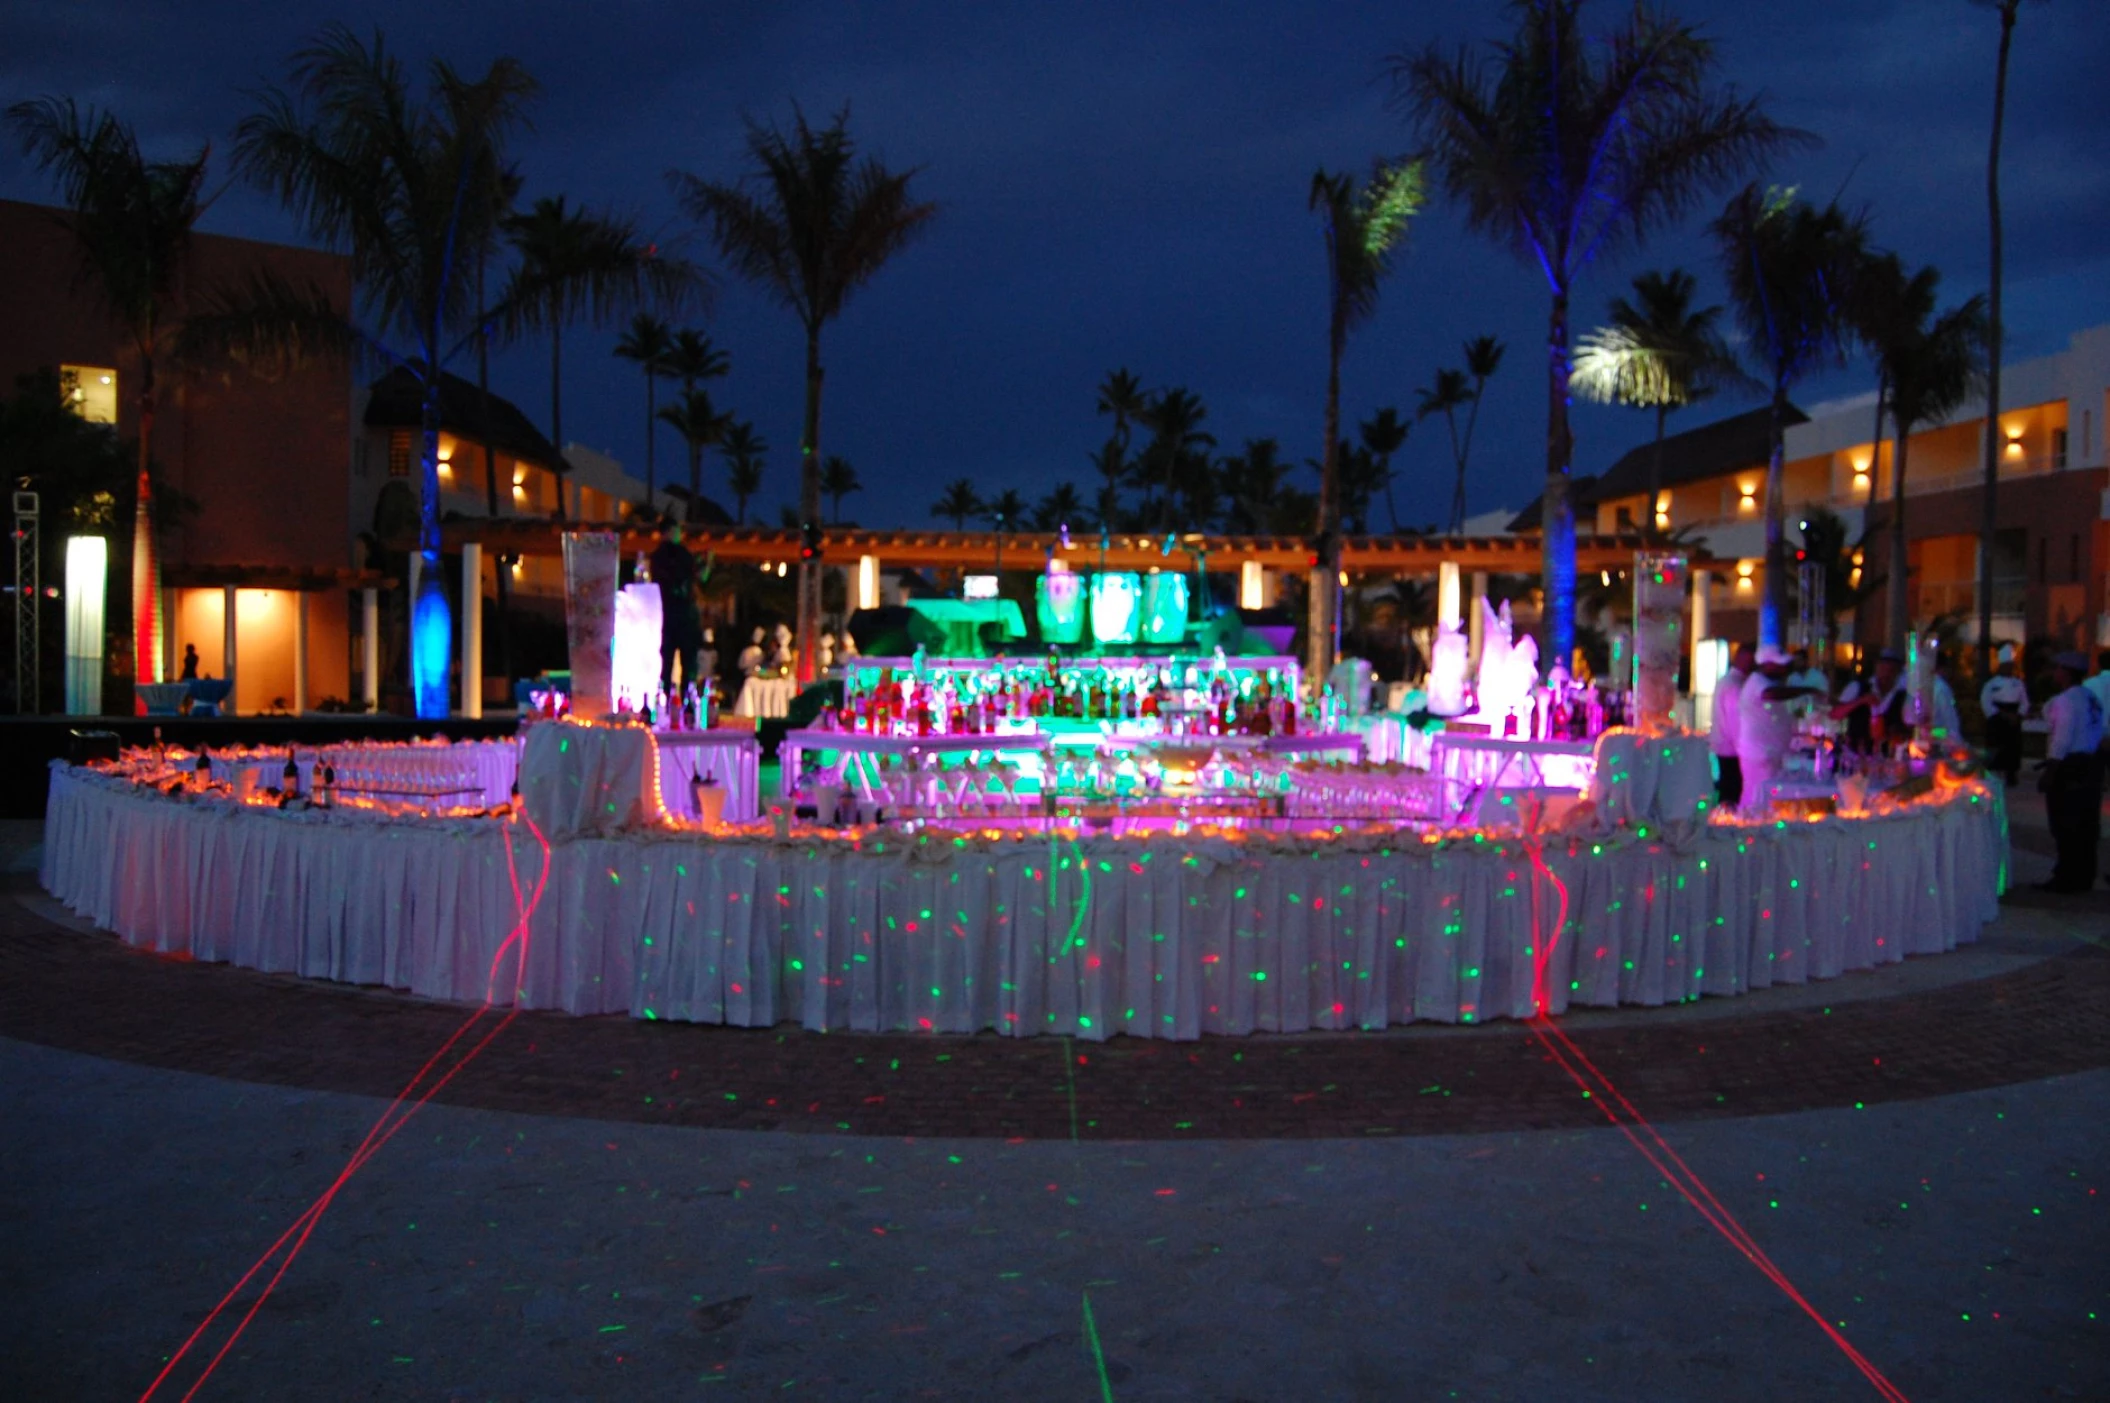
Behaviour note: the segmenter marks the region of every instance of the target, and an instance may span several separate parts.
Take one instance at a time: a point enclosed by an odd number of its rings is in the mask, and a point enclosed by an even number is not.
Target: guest
[[[1795,726],[1794,702],[1814,694],[1811,688],[1794,686],[1789,680],[1790,658],[1784,649],[1771,644],[1758,647],[1755,656],[1756,671],[1743,683],[1738,702],[1738,761],[1744,788],[1741,807],[1744,812],[1762,818],[1770,809],[1770,785],[1780,772]]]
[[[2096,661],[2097,672],[2082,683],[2097,699],[2104,709],[2106,717],[2110,717],[2110,648],[2098,652]],[[2110,745],[2110,738],[2106,738],[2106,745]]]
[[[179,679],[184,681],[198,680],[200,661],[195,645],[186,643]]]
[[[1962,738],[1962,728],[1954,692],[1949,676],[1953,671],[1953,661],[1947,656],[1938,654],[1932,683],[1931,712],[1931,725],[1937,736],[1952,745],[1960,743]]]
[[[750,644],[742,649],[737,659],[737,667],[747,677],[752,677],[762,668],[764,661],[764,651],[763,644],[766,636],[764,628],[757,627],[753,630]]]
[[[679,657],[682,681],[695,681],[702,634],[695,592],[697,573],[695,558],[683,543],[683,529],[679,523],[668,523],[649,557],[651,578],[659,590],[662,613],[661,662],[661,686],[674,687],[674,663]]]
[[[1808,649],[1798,648],[1792,652],[1789,685],[1810,688],[1812,697],[1799,704],[1798,715],[1809,715],[1830,698],[1831,683],[1824,669],[1813,664]]]
[[[2046,704],[2045,715],[2051,728],[2039,784],[2046,797],[2047,817],[2059,858],[2049,881],[2038,885],[2042,890],[2071,893],[2089,890],[2096,880],[2101,829],[2102,760],[2098,753],[2105,736],[2105,710],[2093,691],[2081,684],[2087,662],[2079,652],[2061,652],[2054,661],[2053,680],[2058,693]]]
[[[1982,686],[1980,700],[1985,720],[1985,742],[1989,753],[1988,768],[2003,775],[2009,787],[2016,783],[2022,763],[2022,721],[2029,713],[2029,697],[2022,681],[2016,674],[2013,644],[2004,644],[1999,650],[1995,674]]]
[[[1710,731],[1710,748],[1717,764],[1717,789],[1719,804],[1733,810],[1739,805],[1744,789],[1737,747],[1739,742],[1738,709],[1741,691],[1755,667],[1752,647],[1740,641],[1733,650],[1728,668],[1717,681],[1713,697]]]
[[[713,627],[704,627],[703,632],[703,642],[698,661],[698,683],[700,687],[716,678],[719,660],[715,644],[715,631]]]
[[[1907,694],[1902,675],[1902,655],[1887,648],[1878,654],[1871,679],[1850,681],[1840,693],[1838,703],[1830,709],[1833,720],[1846,720],[1848,747],[1864,753],[1899,739],[1906,733],[1905,712]]]

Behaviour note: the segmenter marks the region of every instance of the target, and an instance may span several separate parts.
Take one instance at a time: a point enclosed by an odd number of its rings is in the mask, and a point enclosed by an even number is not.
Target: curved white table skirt
[[[658,829],[556,844],[519,994],[523,1006],[758,1026],[791,1019],[814,1029],[973,1031],[1192,1038],[1202,1033],[1372,1028],[1414,1020],[1473,1021],[1531,1013],[1533,932],[1529,864],[1519,844],[1239,843],[1196,837],[1178,854],[1165,844],[1103,839],[954,844],[943,837],[865,843],[706,837]],[[503,839],[510,830],[523,884],[531,890],[545,860],[527,827],[490,820],[380,822],[367,817],[180,803],[86,771],[54,766],[41,879],[55,898],[137,946],[304,976],[393,986],[444,1000],[481,1001],[493,955],[516,920]],[[1571,923],[1551,957],[1551,1006],[1657,1004],[1834,976],[1968,943],[1995,913],[2007,842],[1998,792],[1981,791],[1891,818],[1710,829],[1684,851],[1632,837],[1547,851],[1571,895]]]

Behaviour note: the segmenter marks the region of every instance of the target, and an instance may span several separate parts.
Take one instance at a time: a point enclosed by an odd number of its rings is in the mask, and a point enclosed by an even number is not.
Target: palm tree
[[[1818,566],[1824,582],[1824,608],[1828,633],[1837,617],[1853,614],[1884,585],[1884,577],[1863,569],[1858,562],[1863,556],[1866,539],[1866,527],[1859,539],[1850,537],[1845,520],[1823,504],[1812,504],[1801,511],[1799,529],[1802,543],[1797,551],[1798,564]],[[1792,582],[1798,591],[1801,586],[1800,570]]]
[[[747,501],[760,491],[768,445],[749,421],[731,423],[722,433],[720,444],[727,461],[729,488],[736,501],[736,522],[744,526]]]
[[[854,468],[847,459],[831,454],[823,463],[821,471],[822,492],[832,500],[834,524],[840,525],[842,517],[842,500],[844,496],[862,491],[862,485]]]
[[[1143,421],[1149,404],[1149,397],[1138,378],[1124,367],[1108,373],[1098,389],[1097,413],[1113,416],[1114,424],[1114,439],[1123,458],[1129,449],[1131,426]]]
[[[1208,415],[1204,401],[1183,386],[1174,386],[1150,398],[1139,420],[1153,434],[1139,466],[1146,464],[1162,476],[1164,495],[1159,504],[1159,524],[1162,529],[1171,527],[1176,497],[1185,488],[1192,488],[1196,461],[1206,464],[1205,451],[1215,445],[1216,439],[1199,427]]]
[[[1594,41],[1581,34],[1581,0],[1518,0],[1514,32],[1485,58],[1436,46],[1390,59],[1396,97],[1417,128],[1448,193],[1463,205],[1469,226],[1536,266],[1547,280],[1551,303],[1547,347],[1549,423],[1542,517],[1546,665],[1566,664],[1574,647],[1574,520],[1567,490],[1574,449],[1569,422],[1569,301],[1578,273],[1690,213],[1706,194],[1803,137],[1770,121],[1755,102],[1716,85],[1714,45],[1687,24],[1639,5]]]
[[[1431,384],[1419,390],[1416,411],[1417,422],[1440,415],[1445,419],[1453,458],[1455,476],[1451,507],[1446,529],[1453,535],[1461,531],[1464,515],[1465,463],[1456,421],[1456,411],[1473,403],[1470,378],[1464,370],[1448,367],[1437,370]]]
[[[965,531],[967,519],[982,514],[985,505],[969,479],[961,478],[948,484],[939,498],[931,507],[932,516],[953,521],[956,530]]]
[[[743,277],[767,289],[797,316],[806,336],[806,407],[801,443],[801,511],[804,521],[817,522],[820,510],[820,409],[823,373],[819,342],[824,325],[841,313],[848,297],[932,221],[936,205],[916,202],[908,190],[914,171],[894,173],[873,157],[860,160],[846,128],[847,109],[817,132],[796,108],[791,132],[749,123],[746,143],[755,168],[743,184],[709,182],[676,172],[670,174],[686,212],[710,228],[721,253]],[[820,608],[819,573],[812,561],[801,561],[797,599],[797,675],[801,685],[814,679]]]
[[[642,238],[630,221],[570,207],[564,196],[539,198],[527,212],[505,218],[502,226],[518,258],[506,304],[513,309],[511,334],[547,330],[551,347],[551,440],[561,459],[564,449],[562,426],[562,334],[566,325],[581,321],[598,327],[642,300],[672,310],[702,291],[705,285],[701,271],[685,261],[664,256]]]
[[[679,381],[684,391],[694,390],[705,380],[723,378],[730,373],[729,356],[714,345],[708,335],[693,329],[685,328],[674,333],[671,346],[664,355],[660,374],[665,378]]]
[[[1083,524],[1087,511],[1087,505],[1080,491],[1073,483],[1063,482],[1041,498],[1033,508],[1030,516],[1031,524],[1035,530],[1046,532],[1055,531],[1072,522]]]
[[[1912,427],[1944,420],[1981,384],[1985,372],[1989,335],[1985,297],[1975,295],[1941,315],[1934,314],[1940,274],[1930,265],[1908,274],[1895,253],[1873,259],[1860,273],[1855,297],[1857,330],[1889,386],[1893,439],[1892,501],[1888,531],[1889,581],[1886,642],[1900,647],[1911,624],[1909,572],[1906,568],[1905,485]]]
[[[200,194],[207,167],[207,151],[168,161],[146,161],[131,128],[111,113],[79,108],[72,99],[45,98],[11,105],[6,116],[31,164],[54,175],[70,214],[66,222],[80,260],[83,275],[125,330],[139,359],[137,469],[131,585],[134,678],[139,682],[159,682],[164,675],[154,500],[149,471],[158,394],[157,373],[181,331],[173,300],[189,269],[193,226],[206,205]]]
[[[1341,516],[1354,535],[1367,534],[1367,519],[1371,503],[1383,481],[1376,456],[1355,441],[1344,438],[1337,447],[1337,475]]]
[[[2004,343],[2003,298],[2003,229],[1999,190],[1999,173],[2007,79],[2013,33],[2022,0],[1976,0],[1996,11],[2000,23],[1994,107],[1987,170],[1989,231],[1988,350],[1985,378],[1984,484],[1978,571],[1978,624],[1979,676],[1992,676],[1992,589],[1998,498],[1998,468],[2001,437],[1997,431]]]
[[[1007,488],[996,497],[982,502],[980,514],[998,534],[1022,528],[1028,513],[1028,507],[1021,494],[1015,488]]]
[[[1473,382],[1466,426],[1457,449],[1458,477],[1454,492],[1453,514],[1456,522],[1455,529],[1462,531],[1465,517],[1464,481],[1478,414],[1483,401],[1486,384],[1498,370],[1506,350],[1505,345],[1493,336],[1482,335],[1464,344],[1462,351],[1466,372]]]
[[[1389,523],[1394,534],[1398,534],[1399,526],[1393,494],[1392,455],[1405,445],[1412,423],[1401,419],[1396,408],[1386,406],[1359,426],[1360,439],[1364,449],[1372,455],[1385,495]]]
[[[1765,491],[1765,574],[1758,642],[1781,645],[1786,597],[1784,543],[1784,431],[1789,392],[1807,373],[1843,362],[1854,281],[1866,261],[1863,221],[1842,212],[1834,201],[1819,210],[1789,191],[1765,190],[1753,183],[1737,194],[1709,228],[1719,251],[1730,303],[1771,399],[1770,449]]]
[[[1131,475],[1132,467],[1125,455],[1125,448],[1120,437],[1111,438],[1098,450],[1086,455],[1093,469],[1101,477],[1101,486],[1097,494],[1099,516],[1110,525],[1119,512],[1120,485]]]
[[[229,339],[249,350],[295,354],[318,345],[355,344],[410,371],[422,388],[419,552],[422,566],[412,617],[411,671],[417,714],[425,719],[446,716],[453,621],[440,571],[438,452],[440,385],[447,364],[482,334],[471,268],[458,254],[488,247],[507,200],[506,140],[537,88],[518,61],[502,57],[475,81],[436,61],[421,101],[378,33],[370,47],[338,25],[292,58],[293,92],[271,91],[236,130],[236,166],[242,174],[283,201],[309,236],[325,246],[347,248],[365,317],[353,321],[318,298],[260,282],[244,306],[223,308]],[[506,324],[525,309],[502,304],[483,310],[491,323]]]
[[[686,520],[694,522],[700,519],[702,495],[702,458],[707,447],[721,442],[734,421],[730,414],[717,412],[707,391],[699,389],[686,390],[670,405],[660,410],[660,418],[674,428],[687,446],[689,467],[688,498],[685,509]]]
[[[648,513],[657,514],[656,439],[657,416],[656,385],[664,370],[666,358],[673,347],[673,332],[664,320],[647,313],[639,313],[633,317],[630,327],[615,347],[615,355],[639,366],[645,379],[647,418],[647,455],[644,506]]]
[[[1253,533],[1270,533],[1278,530],[1283,483],[1292,465],[1281,460],[1279,442],[1272,438],[1248,439],[1239,453],[1225,457],[1220,466],[1225,496],[1229,498],[1228,529]]]
[[[1375,313],[1379,284],[1389,270],[1391,254],[1424,202],[1424,166],[1419,160],[1391,165],[1377,162],[1367,183],[1359,189],[1351,175],[1316,171],[1310,189],[1307,207],[1323,212],[1328,268],[1328,368],[1318,509],[1314,532],[1321,545],[1312,570],[1308,609],[1309,684],[1316,689],[1325,683],[1338,647],[1338,581],[1340,566],[1339,395],[1340,367],[1350,331]]]
[[[1576,392],[1590,401],[1654,410],[1655,437],[1650,466],[1645,528],[1652,535],[1661,497],[1665,427],[1668,413],[1703,399],[1728,385],[1747,384],[1717,326],[1723,311],[1717,304],[1694,310],[1695,279],[1681,268],[1665,273],[1647,270],[1633,279],[1634,302],[1615,296],[1610,305],[1607,325],[1583,336],[1580,342],[1570,383]]]

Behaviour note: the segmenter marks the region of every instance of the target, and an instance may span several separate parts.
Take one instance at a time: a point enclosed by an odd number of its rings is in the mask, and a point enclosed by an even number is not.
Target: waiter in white
[[[1744,788],[1741,807],[1746,814],[1762,817],[1770,810],[1770,784],[1778,776],[1796,726],[1796,701],[1814,694],[1816,689],[1794,685],[1789,679],[1790,657],[1784,649],[1767,643],[1755,650],[1756,671],[1745,682],[1738,703],[1738,756]]]
[[[2003,774],[2010,787],[2016,782],[2021,766],[2021,722],[2029,713],[2029,699],[2023,680],[2016,675],[2015,652],[2012,644],[2005,644],[1999,650],[1995,675],[1982,686],[1980,700],[1986,728],[1985,740],[1989,751],[1988,768]]]
[[[1733,810],[1739,805],[1743,791],[1743,780],[1738,753],[1739,734],[1738,721],[1741,690],[1754,670],[1753,650],[1747,642],[1735,644],[1728,667],[1718,680],[1713,695],[1710,729],[1710,748],[1717,765],[1717,790],[1719,805]]]
[[[2101,831],[2102,760],[2097,753],[2105,734],[2105,711],[2092,690],[2082,684],[2087,662],[2080,653],[2068,651],[2056,656],[2053,675],[2057,694],[2045,705],[2045,718],[2051,724],[2040,786],[2046,797],[2047,818],[2059,857],[2050,881],[2039,885],[2045,891],[2076,893],[2091,889],[2096,878]]]

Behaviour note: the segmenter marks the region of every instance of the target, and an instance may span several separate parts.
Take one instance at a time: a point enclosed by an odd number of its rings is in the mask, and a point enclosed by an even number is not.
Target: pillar
[[[1710,634],[1709,593],[1712,582],[1712,572],[1704,568],[1694,568],[1691,573],[1692,600],[1691,609],[1690,648],[1691,652],[1690,675],[1693,691],[1698,692],[1704,646]]]
[[[860,610],[875,609],[883,607],[880,584],[880,561],[876,555],[862,555],[859,559],[857,573],[856,608]]]
[[[1455,560],[1442,560],[1439,565],[1438,594],[1438,624],[1455,627],[1462,623],[1461,576],[1459,565]]]
[[[1484,611],[1482,607],[1487,596],[1488,574],[1484,571],[1476,571],[1471,574],[1471,606],[1468,612],[1467,623],[1469,646],[1469,671],[1476,677],[1484,640]]]
[[[294,685],[291,711],[297,716],[304,712],[308,704],[309,690],[308,644],[309,638],[309,592],[296,590],[294,604],[293,639]]]
[[[462,548],[461,610],[459,683],[461,715],[471,719],[480,719],[483,714],[481,543],[465,542]]]
[[[362,659],[362,699],[367,712],[378,712],[379,694],[379,614],[378,591],[374,586],[361,589]]]
[[[238,618],[237,589],[234,585],[223,586],[223,674],[229,686],[222,714],[230,716],[236,714]]]

